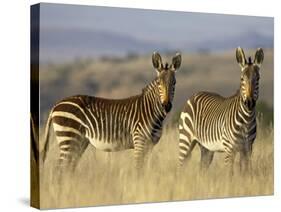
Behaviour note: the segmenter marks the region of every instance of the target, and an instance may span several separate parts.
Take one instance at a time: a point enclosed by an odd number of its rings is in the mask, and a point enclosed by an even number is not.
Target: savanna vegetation
[[[195,147],[191,159],[182,169],[179,176],[176,176],[176,172],[178,156],[178,136],[177,123],[180,111],[187,98],[197,91],[206,90],[220,93],[224,96],[232,95],[239,87],[240,71],[233,52],[228,52],[212,54],[183,54],[181,69],[177,72],[177,82],[173,109],[166,120],[163,134],[160,140],[146,160],[142,176],[137,178],[133,163],[133,154],[131,150],[121,152],[107,153],[96,150],[90,145],[81,159],[76,171],[73,176],[69,176],[64,179],[62,189],[59,194],[55,180],[57,173],[56,160],[58,156],[58,147],[53,135],[51,142],[50,150],[45,164],[40,164],[40,199],[42,208],[68,207],[133,203],[200,199],[255,195],[273,195],[274,182],[273,175],[273,140],[274,136],[273,115],[273,53],[272,49],[266,49],[264,63],[262,69],[260,87],[260,98],[257,105],[258,119],[257,139],[254,144],[252,159],[252,169],[250,174],[244,174],[239,172],[239,155],[236,159],[234,177],[230,179],[226,168],[223,163],[224,153],[216,153],[212,164],[206,173],[202,173],[199,168],[200,154],[199,148]],[[106,57],[94,60],[88,59],[75,61],[70,64],[43,64],[40,68],[40,107],[42,116],[40,122],[40,150],[43,145],[42,140],[45,123],[48,113],[54,103],[64,97],[77,94],[85,94],[113,98],[119,98],[131,96],[140,93],[142,88],[157,75],[153,71],[151,60],[151,55],[140,56],[132,53],[125,58],[114,58]]]
[[[254,144],[252,159],[252,170],[250,174],[246,174],[240,173],[239,166],[239,155],[236,159],[234,176],[231,180],[228,175],[227,167],[224,166],[224,153],[216,153],[214,160],[209,169],[206,173],[202,173],[199,168],[200,156],[200,152],[199,148],[195,147],[190,160],[183,168],[177,178],[176,173],[178,154],[178,134],[177,129],[173,128],[166,129],[159,143],[155,147],[152,152],[147,158],[142,176],[137,179],[133,161],[133,152],[130,150],[121,152],[107,153],[96,150],[90,145],[81,159],[76,171],[73,176],[66,177],[61,186],[62,189],[59,195],[59,188],[55,182],[57,170],[55,159],[58,157],[58,148],[54,141],[49,153],[47,161],[41,170],[41,207],[45,208],[60,207],[72,207],[96,205],[121,204],[132,203],[151,202],[201,199],[246,196],[269,195],[273,194],[274,183],[273,174],[273,125],[266,127],[259,127],[257,138]]]

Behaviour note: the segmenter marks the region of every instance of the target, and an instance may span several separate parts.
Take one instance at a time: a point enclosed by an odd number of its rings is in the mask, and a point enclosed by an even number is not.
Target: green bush
[[[266,126],[271,124],[273,125],[274,118],[273,111],[273,107],[268,105],[265,101],[258,101],[256,106],[257,110],[257,115],[261,123]]]

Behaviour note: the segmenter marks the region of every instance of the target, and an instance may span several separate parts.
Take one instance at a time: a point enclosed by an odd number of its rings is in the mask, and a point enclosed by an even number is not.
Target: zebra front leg
[[[229,177],[232,178],[234,173],[234,164],[236,153],[233,149],[228,149],[226,150],[225,163],[228,167],[229,165]]]
[[[242,175],[252,173],[252,167],[251,158],[252,152],[252,148],[243,148],[240,152],[240,159],[239,163],[240,167],[240,172]]]
[[[201,155],[200,166],[200,170],[204,172],[208,169],[212,161],[214,156],[214,152],[210,151],[206,148],[200,144]]]
[[[239,167],[240,173],[241,175],[245,175],[245,174],[249,173],[250,161],[250,159],[247,154],[246,154],[242,152],[240,152],[240,156]]]
[[[144,157],[144,163],[146,167],[147,168],[153,166],[153,156],[156,156],[152,154],[153,148],[155,146],[151,144],[150,146],[147,141],[146,144],[147,145],[145,145],[143,157]],[[156,161],[158,161],[157,159]]]
[[[143,138],[139,137],[135,137],[134,140],[134,159],[135,167],[137,171],[138,176],[140,175],[140,171],[143,167],[144,162],[145,148],[145,140]]]

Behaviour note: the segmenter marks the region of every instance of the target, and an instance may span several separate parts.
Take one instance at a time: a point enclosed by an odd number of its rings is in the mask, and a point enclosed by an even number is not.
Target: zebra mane
[[[252,58],[250,56],[248,59],[248,64],[251,65],[252,63]]]
[[[168,70],[169,69],[169,65],[166,61],[164,68],[166,70]]]
[[[238,98],[240,97],[240,89],[237,89],[232,95],[228,96],[223,96],[219,94],[210,92],[206,92],[204,93],[208,93],[212,95],[213,96],[217,96],[224,99],[231,99],[239,97]]]
[[[153,80],[142,89],[142,94],[149,92],[153,90],[153,87],[154,89],[157,84],[157,79],[159,78],[156,78]]]

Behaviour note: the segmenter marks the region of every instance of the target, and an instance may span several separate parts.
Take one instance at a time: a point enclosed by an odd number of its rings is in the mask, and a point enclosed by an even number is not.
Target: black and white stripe
[[[163,65],[161,57],[158,53],[154,53],[152,58],[153,64],[158,74],[157,78],[144,88],[141,94],[125,99],[119,99],[117,100],[81,95],[74,96],[64,99],[56,104],[51,111],[47,123],[45,137],[45,147],[43,153],[43,160],[45,160],[48,145],[49,129],[52,123],[59,146],[60,150],[60,155],[59,159],[60,165],[75,167],[79,159],[87,147],[90,142],[96,149],[104,151],[119,151],[129,149],[134,149],[134,155],[137,169],[142,166],[144,153],[159,141],[161,135],[163,122],[167,113],[171,110],[173,97],[175,88],[175,72],[180,66],[181,57],[179,53],[174,57],[171,66],[167,64]]]
[[[201,166],[207,168],[212,161],[215,152],[226,152],[225,163],[230,164],[231,175],[233,171],[233,165],[236,153],[239,152],[243,165],[246,169],[249,165],[249,161],[252,150],[252,145],[256,137],[256,114],[255,105],[258,98],[260,66],[263,60],[263,53],[262,49],[258,49],[256,53],[254,62],[253,64],[250,58],[247,62],[242,48],[237,48],[236,53],[237,60],[241,67],[241,82],[239,91],[233,96],[225,98],[217,94],[208,92],[200,92],[192,96],[187,102],[180,116],[179,131],[179,166],[181,167],[190,154],[196,143],[199,144],[201,151]]]

